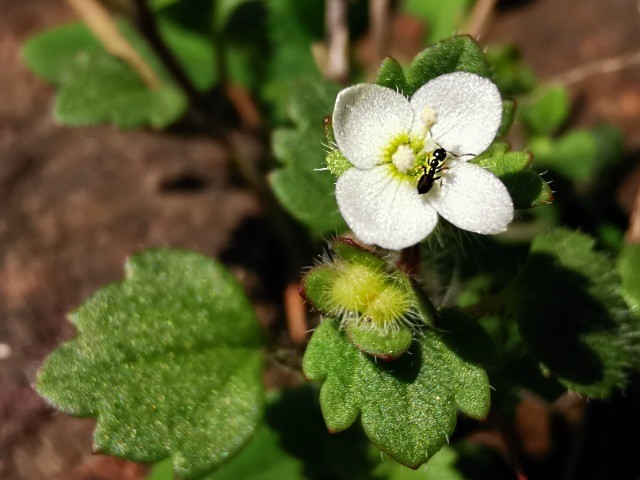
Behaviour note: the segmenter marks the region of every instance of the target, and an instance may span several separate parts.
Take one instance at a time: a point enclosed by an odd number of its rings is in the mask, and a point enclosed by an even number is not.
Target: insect
[[[442,148],[438,148],[433,153],[432,157],[426,166],[422,167],[424,172],[422,176],[419,179],[417,185],[417,190],[420,195],[425,194],[429,192],[437,179],[442,178],[436,175],[445,169],[444,162],[447,158],[447,154],[446,150]]]

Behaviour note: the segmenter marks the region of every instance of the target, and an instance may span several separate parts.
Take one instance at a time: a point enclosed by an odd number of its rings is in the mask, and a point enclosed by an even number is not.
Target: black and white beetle
[[[447,158],[447,154],[446,150],[442,148],[439,148],[434,151],[431,159],[429,160],[428,165],[422,167],[424,171],[423,175],[419,179],[417,185],[417,190],[420,195],[425,194],[429,192],[437,179],[442,177],[436,177],[436,175],[444,170],[444,162]]]

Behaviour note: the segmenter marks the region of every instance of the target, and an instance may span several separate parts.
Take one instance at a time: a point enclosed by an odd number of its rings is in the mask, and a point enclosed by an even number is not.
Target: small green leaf
[[[517,314],[520,332],[530,352],[544,367],[569,389],[594,397],[608,397],[614,389],[623,387],[626,382],[626,369],[631,363],[631,340],[638,334],[638,325],[630,316],[629,311],[620,293],[620,279],[611,260],[605,255],[594,250],[594,240],[586,235],[562,228],[549,233],[540,235],[532,243],[530,253],[516,281],[508,290]]]
[[[520,106],[519,111],[522,122],[530,134],[550,134],[558,130],[566,120],[569,114],[570,106],[568,93],[565,87],[559,86],[549,86],[540,89],[532,94],[531,98]]]
[[[527,65],[518,49],[514,45],[492,46],[486,52],[486,57],[492,68],[493,80],[500,90],[503,96],[510,97],[528,93],[535,88],[537,82],[535,74],[531,68]]]
[[[174,54],[176,59],[196,88],[200,91],[206,91],[217,83],[216,60],[216,53],[213,43],[208,35],[193,29],[189,29],[171,20],[159,16],[158,21],[158,27],[163,39]]]
[[[515,209],[525,209],[545,205],[552,203],[554,199],[553,192],[547,182],[537,173],[531,170],[524,170],[519,172],[500,176],[500,180],[504,183],[512,198]]]
[[[326,154],[323,142],[323,120],[327,114],[331,113],[338,87],[324,80],[298,81],[290,91],[288,109],[289,115],[298,129],[280,129],[275,131],[272,138],[273,152],[282,166],[271,175],[271,185],[277,198],[290,214],[319,236],[346,230],[346,226],[337,206],[334,194],[335,186],[335,178],[326,168],[325,158]]]
[[[404,73],[402,66],[394,59],[387,56],[379,68],[375,82],[377,84],[397,91],[403,94],[408,90]]]
[[[514,120],[516,104],[513,100],[503,100],[503,108],[501,124],[498,131],[496,136],[499,138],[507,134],[512,125]]]
[[[323,31],[324,1],[318,0],[271,0],[264,3],[267,13],[267,20],[266,24],[270,46],[270,52],[267,73],[260,85],[263,89],[263,97],[273,107],[276,118],[281,119],[285,116],[285,108],[291,93],[292,79],[307,78],[322,80],[320,73],[311,53],[312,42],[323,38]]]
[[[487,375],[482,368],[476,365],[478,347],[485,339],[455,317],[443,316],[440,331],[426,330],[406,355],[395,361],[387,363],[378,362],[353,347],[339,327],[337,320],[325,319],[315,331],[304,357],[303,368],[309,379],[323,382],[320,398],[325,421],[330,431],[346,430],[360,415],[365,432],[376,445],[402,464],[415,468],[429,459],[444,445],[455,428],[457,408],[475,418],[483,418],[487,413],[489,405],[489,387]]]
[[[407,79],[408,86],[405,94],[412,95],[419,88],[430,80],[439,76],[457,71],[464,71],[490,78],[490,71],[489,66],[480,47],[469,36],[454,36],[430,46],[415,57],[409,68]]]
[[[177,473],[184,478],[196,478],[223,463],[251,438],[262,415],[262,372],[261,331],[250,304],[236,280],[218,263],[194,253],[174,250],[153,250],[134,256],[127,263],[125,281],[102,288],[70,317],[79,332],[77,338],[62,345],[51,354],[39,373],[36,385],[37,391],[57,408],[74,415],[98,417],[94,440],[97,451],[141,462],[156,462],[170,455]]]
[[[83,24],[77,23],[72,23],[48,30],[33,37],[24,44],[22,54],[30,70],[43,79],[57,85],[63,84],[71,78],[73,74],[71,67],[81,55],[86,55],[87,51],[94,51],[102,48],[99,42]]]

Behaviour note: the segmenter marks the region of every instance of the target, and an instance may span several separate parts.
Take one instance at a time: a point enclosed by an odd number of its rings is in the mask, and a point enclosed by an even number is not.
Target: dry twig
[[[390,9],[390,0],[370,0],[369,6],[370,24],[372,43],[372,48],[373,52],[371,64],[371,71],[375,74],[380,64],[387,54],[387,48],[389,43],[391,14]]]
[[[557,83],[562,85],[569,86],[580,82],[594,75],[615,73],[634,66],[640,66],[640,51],[635,52],[614,57],[599,60],[581,65],[575,68],[554,77],[548,80],[549,83]]]
[[[467,21],[460,32],[465,33],[478,40],[484,35],[493,17],[495,6],[498,0],[478,0],[475,5]]]
[[[110,14],[97,0],[67,0],[67,3],[73,8],[104,46],[109,53],[127,63],[139,76],[142,81],[152,90],[157,89],[162,85],[155,73],[122,35]]]
[[[327,40],[326,61],[324,73],[327,77],[341,83],[345,83],[349,77],[349,32],[347,22],[347,9],[346,0],[326,0],[325,21],[327,36]]]

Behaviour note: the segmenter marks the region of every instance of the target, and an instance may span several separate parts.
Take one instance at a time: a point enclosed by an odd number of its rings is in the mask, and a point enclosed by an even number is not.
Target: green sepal
[[[197,478],[228,460],[252,437],[263,414],[262,353],[262,336],[260,326],[240,285],[224,267],[215,261],[192,252],[173,250],[151,250],[131,257],[126,264],[126,280],[102,288],[69,317],[78,329],[78,337],[58,348],[49,356],[38,375],[36,385],[37,392],[57,408],[73,415],[98,417],[94,440],[96,451],[147,463],[171,457],[176,472],[183,478]]]
[[[374,253],[363,248],[346,238],[337,238],[332,243],[333,256],[307,272],[301,282],[301,295],[326,316],[340,318],[349,338],[356,348],[371,355],[388,360],[400,357],[410,347],[413,336],[423,328],[435,324],[437,312],[419,286],[405,273]]]
[[[513,123],[515,115],[516,107],[516,101],[507,99],[502,102],[503,107],[502,110],[502,117],[500,126],[497,133],[497,138],[501,137],[507,134]]]
[[[551,374],[569,389],[593,397],[608,397],[615,389],[625,387],[627,370],[632,361],[631,347],[638,334],[638,321],[632,317],[620,291],[620,279],[611,260],[604,254],[594,249],[595,241],[587,235],[563,228],[536,237],[532,243],[529,255],[517,279],[507,288],[508,300],[517,316],[520,333],[530,353]]]
[[[524,209],[544,205],[553,202],[553,192],[545,180],[538,174],[529,168],[532,162],[532,157],[530,153],[521,151],[511,152],[507,144],[500,142],[496,142],[480,155],[471,160],[471,162],[483,167],[498,177],[506,186],[513,201],[515,209]]]
[[[327,167],[331,173],[336,178],[340,176],[349,169],[353,167],[353,166],[339,150],[336,149],[329,152],[326,157],[326,161]]]
[[[381,257],[369,250],[365,249],[349,238],[345,237],[336,237],[331,243],[332,250],[344,261],[354,263],[359,263],[367,266],[377,271],[383,272],[389,268],[389,264]]]
[[[428,460],[447,442],[455,427],[457,409],[474,418],[484,418],[488,412],[490,397],[488,378],[483,369],[477,365],[479,347],[488,337],[479,335],[469,322],[444,314],[440,330],[425,329],[415,341],[407,354],[392,362],[377,362],[352,346],[336,320],[326,318],[315,331],[303,359],[303,370],[309,379],[323,382],[320,397],[321,406],[328,429],[333,432],[345,430],[360,416],[365,431],[373,443],[400,463],[415,468]]]
[[[499,178],[504,184],[510,193],[514,205],[514,209],[526,209],[549,204],[554,201],[554,197],[553,192],[547,182],[537,173],[531,170],[525,170],[511,174],[505,174]]]
[[[380,66],[376,78],[375,83],[381,86],[389,88],[405,95],[408,90],[407,83],[402,66],[393,57],[386,57]]]
[[[408,327],[402,326],[393,331],[380,331],[375,329],[371,329],[353,322],[347,322],[344,330],[350,342],[358,349],[372,356],[388,361],[394,360],[402,356],[410,347],[413,341],[414,335],[413,330]]]
[[[447,38],[427,48],[415,57],[409,68],[407,76],[407,89],[404,94],[411,95],[430,80],[442,75],[458,71],[463,71],[490,78],[490,68],[481,49],[471,37],[464,35]]]

